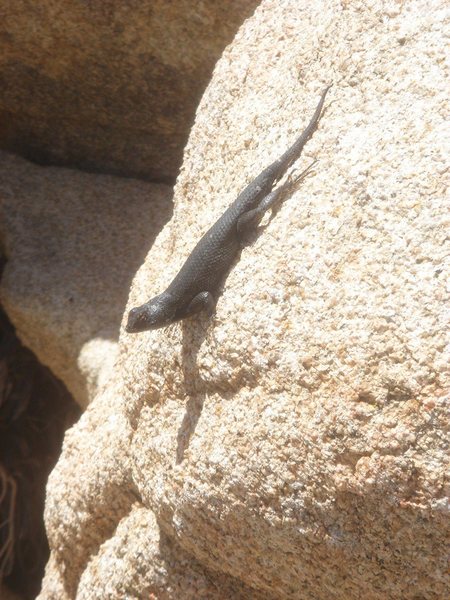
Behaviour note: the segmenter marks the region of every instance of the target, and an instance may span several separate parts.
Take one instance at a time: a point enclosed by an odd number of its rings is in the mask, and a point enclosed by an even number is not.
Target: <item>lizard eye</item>
[[[138,307],[131,309],[128,315],[128,321],[126,327],[127,333],[136,333],[160,328],[171,323],[173,319],[173,315],[175,310],[171,303],[172,298],[169,294],[164,293],[155,297],[148,302]]]

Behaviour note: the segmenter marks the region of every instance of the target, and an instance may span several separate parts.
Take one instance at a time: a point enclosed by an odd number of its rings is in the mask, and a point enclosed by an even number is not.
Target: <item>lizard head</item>
[[[175,310],[172,296],[169,293],[165,292],[148,301],[148,302],[138,307],[131,309],[128,316],[128,321],[126,327],[127,333],[136,333],[160,328],[172,323]]]

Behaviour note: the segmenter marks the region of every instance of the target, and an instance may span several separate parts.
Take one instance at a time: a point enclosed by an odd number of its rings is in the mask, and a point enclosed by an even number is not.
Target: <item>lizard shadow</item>
[[[203,327],[199,327],[194,324],[188,322],[182,321],[181,325],[182,329],[182,338],[181,367],[183,374],[187,400],[184,416],[177,435],[177,441],[176,464],[180,464],[184,459],[185,453],[189,446],[191,438],[194,433],[201,414],[207,390],[204,382],[200,374],[197,362],[198,353],[207,335],[207,323],[202,323]]]

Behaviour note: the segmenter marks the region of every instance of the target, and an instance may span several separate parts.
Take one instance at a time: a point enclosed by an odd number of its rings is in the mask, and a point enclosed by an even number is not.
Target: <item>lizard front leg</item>
[[[215,311],[216,302],[212,294],[208,291],[204,291],[199,293],[194,297],[183,311],[182,318],[194,315],[204,310],[208,316],[212,316]]]

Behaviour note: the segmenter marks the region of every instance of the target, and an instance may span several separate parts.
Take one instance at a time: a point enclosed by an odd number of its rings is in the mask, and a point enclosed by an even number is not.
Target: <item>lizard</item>
[[[265,212],[276,204],[286,188],[287,183],[274,189],[274,185],[281,179],[293,162],[299,158],[305,145],[316,129],[321,115],[326,95],[331,86],[328,86],[323,92],[311,120],[293,145],[279,158],[267,167],[250,183],[244,189],[208,231],[203,235],[186,260],[178,273],[165,291],[141,305],[130,310],[126,327],[127,333],[136,333],[160,328],[203,311],[209,316],[214,314],[219,288],[241,250],[246,244],[249,234],[257,228]],[[310,169],[311,165],[302,173],[301,177]]]

